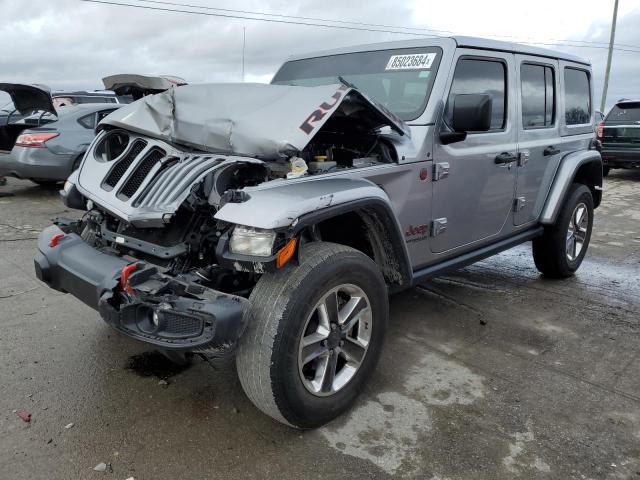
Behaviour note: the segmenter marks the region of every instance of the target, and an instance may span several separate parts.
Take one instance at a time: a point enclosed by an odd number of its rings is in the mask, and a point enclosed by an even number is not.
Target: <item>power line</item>
[[[249,20],[296,25],[330,28],[337,29],[352,30],[374,32],[388,33],[417,36],[424,37],[424,34],[408,32],[400,32],[393,30],[387,30],[368,28],[353,27],[340,25],[329,25],[305,22],[294,21],[266,18],[260,18],[238,15],[204,12],[198,12],[189,10],[173,9],[123,3],[105,0],[79,0],[85,2],[130,7],[149,10],[155,10],[159,11],[183,13],[216,17]]]
[[[455,34],[455,31],[430,29],[422,27],[415,27],[370,23],[333,19],[282,14],[244,10],[232,9],[174,2],[157,0],[132,0],[138,2],[200,9],[205,10],[227,12],[274,17],[314,21],[371,27],[387,28],[425,32],[436,34]],[[583,40],[563,39],[542,39],[543,41],[554,42],[567,42],[593,45],[608,46],[608,42],[599,42]],[[491,34],[490,37],[501,38],[521,39],[537,43],[535,37],[527,37],[508,35],[499,35]],[[635,45],[617,44],[621,47],[627,47],[636,49],[640,49],[640,45]]]
[[[208,16],[213,17],[227,18],[285,24],[337,29],[348,30],[387,33],[403,35],[408,35],[416,37],[425,37],[424,33],[420,33],[408,31],[402,31],[363,27],[340,25],[334,25],[314,23],[303,21],[286,20],[273,18],[262,18],[236,14],[204,12],[171,8],[123,3],[106,0],[79,0],[84,2],[119,6],[150,10]],[[586,45],[572,45],[560,43],[550,43],[535,40],[537,41],[526,42],[537,45],[552,46],[562,46],[574,48],[608,49],[606,46]],[[614,47],[614,50],[636,53],[640,53],[640,50],[629,49]],[[431,35],[437,37],[443,35]]]

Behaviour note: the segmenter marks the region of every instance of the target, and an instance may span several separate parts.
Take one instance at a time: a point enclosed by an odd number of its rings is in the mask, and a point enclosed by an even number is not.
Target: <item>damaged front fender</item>
[[[240,203],[227,202],[216,214],[214,218],[227,222],[265,229],[278,229],[295,225],[296,221],[303,215],[330,207],[343,204],[367,198],[379,200],[391,206],[389,198],[383,190],[371,182],[364,179],[330,178],[323,179],[311,178],[303,181],[291,182],[284,181],[267,183],[254,187],[247,187],[242,190],[246,195],[246,200]]]

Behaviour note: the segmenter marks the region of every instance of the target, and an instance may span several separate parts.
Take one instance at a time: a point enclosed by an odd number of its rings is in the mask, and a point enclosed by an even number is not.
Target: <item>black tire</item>
[[[544,235],[533,240],[533,255],[536,267],[545,276],[551,278],[566,278],[574,274],[579,267],[587,251],[592,231],[594,206],[591,192],[586,185],[574,183],[568,192],[564,203],[559,213],[555,225],[545,228]],[[585,204],[588,221],[581,251],[572,259],[568,258],[568,239],[567,235],[575,208],[581,204]]]
[[[75,159],[73,164],[72,166],[71,173],[75,172],[80,166],[85,154],[85,152],[83,152]]]
[[[241,339],[236,358],[237,371],[244,390],[256,407],[279,422],[298,428],[316,428],[337,417],[351,406],[375,367],[380,353],[388,318],[388,296],[384,278],[375,263],[363,253],[346,246],[323,242],[312,242],[302,246],[300,266],[288,265],[275,273],[263,275],[250,296],[251,305],[248,313],[248,326]],[[355,285],[365,293],[370,305],[371,327],[368,348],[355,374],[344,386],[327,396],[317,396],[310,392],[303,382],[298,360],[300,342],[306,325],[316,305],[328,291],[345,284]]]
[[[46,180],[34,179],[30,179],[30,180],[38,185],[43,187],[52,188],[57,185],[61,183],[61,181],[57,180]]]
[[[607,177],[609,175],[610,171],[610,167],[606,166],[603,166],[603,177]]]

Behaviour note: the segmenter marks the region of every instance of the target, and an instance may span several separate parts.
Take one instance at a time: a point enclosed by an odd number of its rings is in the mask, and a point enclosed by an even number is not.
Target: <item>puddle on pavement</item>
[[[182,372],[189,368],[191,364],[181,365],[173,362],[159,352],[154,351],[150,351],[138,355],[134,355],[129,358],[129,362],[126,369],[131,371],[142,377],[149,377],[154,376],[161,380],[165,380]]]

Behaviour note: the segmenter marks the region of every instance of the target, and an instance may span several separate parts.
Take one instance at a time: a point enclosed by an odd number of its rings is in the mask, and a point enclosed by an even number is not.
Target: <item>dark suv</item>
[[[613,107],[604,120],[598,127],[597,134],[602,143],[603,172],[606,176],[611,168],[635,168],[640,167],[640,100],[621,100]]]

